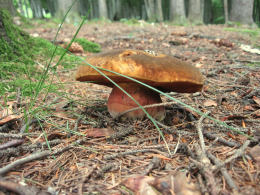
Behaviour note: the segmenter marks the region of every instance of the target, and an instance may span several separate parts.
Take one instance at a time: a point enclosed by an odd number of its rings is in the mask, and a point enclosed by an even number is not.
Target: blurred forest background
[[[86,15],[89,20],[98,19],[105,19],[113,21],[132,20],[145,20],[151,22],[156,22],[169,21],[178,24],[184,25],[188,23],[199,24],[221,24],[228,23],[256,25],[260,26],[260,0],[77,0],[66,20],[69,22],[75,23],[79,22],[81,17]],[[0,7],[5,7],[14,13],[14,10],[18,10],[21,15],[30,18],[49,18],[62,19],[69,7],[73,4],[74,0],[0,0]]]

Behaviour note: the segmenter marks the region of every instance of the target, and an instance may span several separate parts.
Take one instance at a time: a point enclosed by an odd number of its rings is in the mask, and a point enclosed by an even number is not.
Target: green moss
[[[101,50],[101,46],[99,44],[86,40],[88,39],[82,38],[77,38],[73,41],[78,43],[83,47],[84,51],[86,51],[96,53],[100,52]]]
[[[260,34],[260,30],[259,28],[255,29],[251,29],[237,28],[225,28],[224,30],[228,31],[237,32],[245,34],[248,34],[253,37],[258,37]]]
[[[33,38],[12,23],[12,20],[7,11],[0,10],[1,17],[5,28],[5,34],[0,39],[0,80],[3,82],[0,82],[0,97],[5,97],[9,99],[14,99],[16,96],[17,89],[20,88],[23,97],[29,96],[33,96],[39,81],[43,78],[42,76],[44,75],[44,80],[48,80],[48,75],[43,68],[37,68],[39,63],[45,66],[45,67],[49,66],[49,72],[53,67],[53,63],[52,66],[48,64],[55,50],[56,46],[49,41],[41,38]],[[72,55],[66,54],[59,64],[67,68],[72,68],[76,66],[76,64],[80,62],[76,57]],[[65,49],[58,47],[56,51],[54,56],[61,56],[64,53]],[[45,84],[49,82],[44,82],[40,90],[44,91],[49,84]],[[57,88],[53,88],[53,86],[48,86],[49,91],[57,91]],[[57,62],[58,58],[56,57],[53,59]],[[34,59],[37,59],[37,63],[35,63]]]
[[[15,26],[12,22],[12,20],[8,12],[8,11],[1,9],[0,12],[0,16],[2,19],[4,28],[6,33],[0,39],[0,61],[21,61],[28,60],[30,61],[32,54],[30,49],[33,43],[28,34],[22,31],[19,27]]]

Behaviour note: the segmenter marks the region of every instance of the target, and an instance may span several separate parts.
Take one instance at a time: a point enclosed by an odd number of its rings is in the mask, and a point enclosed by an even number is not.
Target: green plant
[[[88,39],[82,38],[77,38],[73,41],[78,43],[83,47],[84,51],[85,51],[97,53],[101,51],[101,46],[99,44],[86,40]]]

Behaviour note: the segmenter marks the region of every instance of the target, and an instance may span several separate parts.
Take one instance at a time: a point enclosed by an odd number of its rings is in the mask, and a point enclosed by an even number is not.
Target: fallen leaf
[[[10,115],[1,119],[0,121],[0,125],[2,125],[8,122],[9,122],[20,119],[23,115],[24,114],[19,114],[21,115]]]
[[[203,105],[207,107],[213,106],[216,107],[217,106],[217,102],[213,100],[207,100],[205,101],[204,101]]]
[[[179,172],[176,174],[168,174],[167,176],[163,177],[141,176],[143,175],[134,175],[122,181],[123,186],[124,185],[131,190],[136,194],[141,195],[146,195],[150,194],[154,195],[161,194],[166,195],[170,194],[179,195],[200,195],[201,193],[199,190],[198,186],[194,183],[191,182],[184,172]]]
[[[86,136],[89,137],[96,138],[101,137],[105,137],[110,136],[115,133],[113,129],[109,128],[95,128],[91,129],[87,129],[86,132]]]
[[[154,177],[149,176],[135,175],[124,180],[122,183],[124,185],[136,194],[141,195],[157,195],[161,194],[157,192],[149,185],[149,183],[154,181],[155,180]]]
[[[171,34],[171,35],[180,36],[186,36],[187,34],[187,32],[182,30],[175,30],[177,31],[173,31]]]
[[[167,176],[163,177],[160,177],[156,178],[153,184],[154,187],[163,194],[186,195],[201,195],[201,193],[199,190],[198,186],[194,183],[191,182],[184,172],[179,172],[176,174],[171,174]]]

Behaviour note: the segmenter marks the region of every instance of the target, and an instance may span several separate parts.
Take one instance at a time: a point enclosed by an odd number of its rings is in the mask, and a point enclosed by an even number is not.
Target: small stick
[[[70,145],[66,147],[55,151],[53,152],[49,150],[47,150],[40,152],[32,154],[26,157],[15,161],[2,168],[0,168],[0,176],[3,175],[8,172],[12,169],[18,166],[34,160],[40,159],[50,155],[55,155],[63,152],[71,148],[73,146],[71,145]]]
[[[216,170],[222,167],[226,164],[231,162],[233,160],[243,155],[245,151],[245,150],[248,146],[250,144],[250,140],[248,140],[238,149],[237,149],[235,153],[230,157],[223,162],[220,163],[214,167],[214,170]]]
[[[130,155],[138,153],[154,152],[158,153],[162,153],[161,151],[154,149],[140,149],[138,150],[131,150],[124,152],[118,153],[111,155],[105,155],[104,158],[106,160],[111,160],[118,157],[122,157],[128,155]],[[164,152],[163,155],[165,155]]]
[[[25,137],[25,135],[19,134],[14,134],[4,133],[0,133],[0,138],[10,138],[21,139]]]
[[[97,167],[97,165],[94,165],[90,171],[85,175],[84,176],[84,177],[79,185],[78,190],[78,194],[83,195],[83,186],[86,181],[88,181],[88,180],[91,175],[95,170]]]
[[[148,166],[144,172],[143,176],[144,175],[149,175],[147,174],[151,173],[152,170],[158,168],[160,165],[161,160],[157,157],[153,157]]]
[[[14,155],[18,153],[20,152],[18,151],[33,151],[38,148],[42,148],[47,146],[47,143],[46,142],[42,142],[44,143],[39,143],[35,144],[25,145],[19,146],[15,148],[9,148],[5,150],[1,150],[0,152],[0,156],[3,155]],[[59,139],[54,139],[56,140],[52,140],[48,142],[49,145],[52,146],[60,144],[63,141]]]
[[[227,146],[232,147],[237,147],[241,146],[239,143],[233,142],[227,140],[217,136],[218,135],[214,135],[209,132],[204,132],[203,134],[206,138],[211,139],[215,139],[219,142]]]
[[[238,187],[236,185],[227,171],[226,168],[222,167],[221,166],[220,170],[222,174],[227,182],[227,183],[232,190],[238,191]],[[214,162],[214,164],[218,166],[222,164],[223,162],[217,158],[209,152],[207,152],[208,157]]]
[[[206,115],[202,115],[198,122],[197,127],[197,129],[199,137],[200,144],[203,155],[206,156],[205,144],[202,131],[202,122],[204,119],[209,113],[208,111],[207,113],[204,114]]]
[[[21,145],[24,141],[24,139],[13,139],[15,140],[11,140],[7,142],[0,145],[0,150],[7,149],[7,148],[16,146]]]
[[[118,165],[114,163],[109,163],[111,164],[107,164],[98,171],[97,172],[97,173],[95,177],[96,178],[98,178],[103,177],[104,173],[105,173],[111,170],[111,169],[115,170],[118,169]]]

